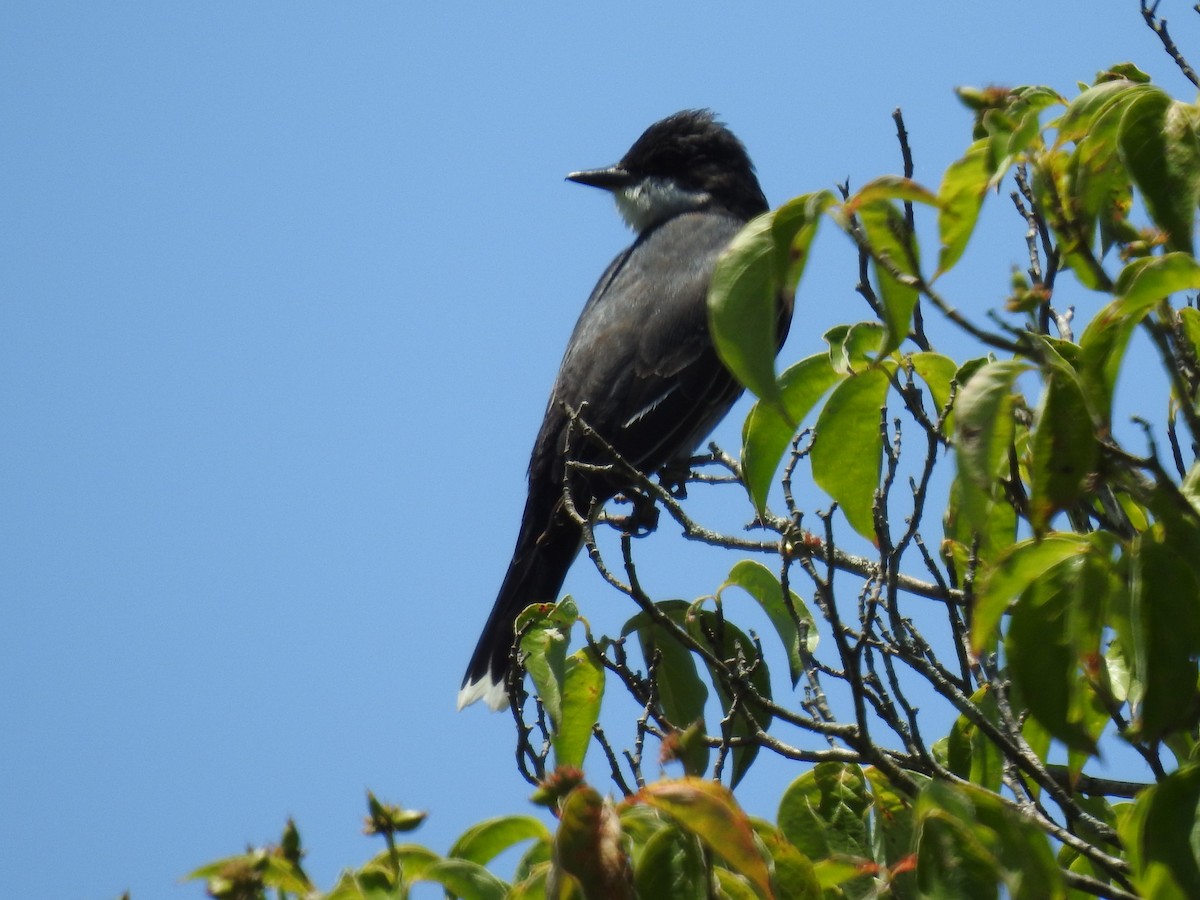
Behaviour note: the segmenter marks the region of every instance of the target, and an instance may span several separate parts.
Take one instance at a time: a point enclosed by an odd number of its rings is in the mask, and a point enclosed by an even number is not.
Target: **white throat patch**
[[[632,229],[639,233],[678,213],[699,209],[712,198],[707,192],[682,188],[674,180],[653,177],[649,177],[614,192],[615,201],[621,216]]]

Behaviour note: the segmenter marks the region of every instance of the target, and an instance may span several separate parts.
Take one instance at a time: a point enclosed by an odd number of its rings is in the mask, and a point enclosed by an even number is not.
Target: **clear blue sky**
[[[477,709],[454,713],[459,678],[507,561],[521,508],[526,458],[564,342],[593,281],[629,235],[600,193],[563,182],[565,172],[613,162],[649,122],[684,107],[714,107],[748,145],[770,200],[898,169],[891,110],[904,107],[920,176],[931,181],[967,145],[970,119],[951,94],[955,84],[1047,83],[1066,93],[1108,64],[1132,58],[1180,97],[1191,93],[1142,24],[1133,0],[986,3],[780,3],[760,12],[734,3],[570,4],[9,2],[0,14],[0,860],[0,897],[200,898],[202,886],[177,883],[195,865],[277,837],[288,814],[297,819],[320,884],[379,849],[358,834],[365,790],[432,814],[416,838],[442,851],[469,824],[487,815],[530,810],[512,763],[512,721]],[[817,250],[843,256],[814,267],[784,359],[816,353],[824,326],[864,316],[850,259],[831,231]],[[660,566],[659,596],[693,596],[714,588],[729,559],[705,569],[672,533],[645,545]],[[973,314],[997,303],[1024,248],[1011,227],[1006,247],[979,262],[981,291],[960,290],[955,299]],[[582,564],[568,583],[590,617],[610,626],[628,613]],[[746,803],[765,815],[794,770],[764,767],[747,781]],[[1188,2],[1163,2],[1182,43],[1200,52],[1200,29]],[[738,421],[717,433],[734,450]]]

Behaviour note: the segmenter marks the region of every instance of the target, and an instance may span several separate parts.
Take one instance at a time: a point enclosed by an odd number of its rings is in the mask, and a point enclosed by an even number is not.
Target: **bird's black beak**
[[[615,191],[625,187],[632,183],[636,178],[618,164],[604,168],[573,172],[566,176],[567,180],[577,183],[592,186],[610,191]]]

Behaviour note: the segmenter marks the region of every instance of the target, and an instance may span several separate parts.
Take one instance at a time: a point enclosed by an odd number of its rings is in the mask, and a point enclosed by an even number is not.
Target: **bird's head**
[[[574,172],[567,176],[568,180],[612,191],[622,216],[631,227],[639,233],[679,213],[708,208],[719,208],[747,220],[769,208],[744,145],[707,110],[684,110],[655,123],[642,134],[618,163],[604,168]]]

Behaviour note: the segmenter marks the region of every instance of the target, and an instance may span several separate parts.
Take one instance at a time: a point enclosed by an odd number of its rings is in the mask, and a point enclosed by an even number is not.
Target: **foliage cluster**
[[[754,514],[752,537],[715,533],[692,519],[676,494],[614,457],[611,463],[678,522],[688,538],[760,556],[737,563],[720,589],[693,602],[648,597],[638,581],[628,521],[581,516],[592,561],[639,609],[617,636],[591,636],[571,601],[529,608],[518,623],[513,701],[521,768],[559,820],[553,834],[536,817],[511,816],[472,827],[445,856],[394,840],[421,817],[371,801],[368,831],[384,836],[388,849],[322,895],[304,875],[294,828],[280,843],[198,869],[214,896],[405,897],[415,882],[436,881],[455,897],[1077,897],[1200,897],[1200,855],[1195,842],[1200,804],[1200,464],[1200,315],[1187,293],[1200,291],[1193,227],[1200,196],[1200,105],[1176,99],[1129,63],[1104,71],[1069,100],[1046,86],[959,91],[974,117],[972,140],[934,189],[914,180],[904,121],[896,114],[904,174],[798,197],[749,224],[721,262],[710,297],[711,329],[726,362],[758,399],[745,424],[739,459],[712,447],[692,481],[742,484]],[[837,228],[858,248],[857,288],[873,315],[825,334],[828,349],[776,373],[773,363],[775,300],[799,290],[818,228]],[[972,242],[983,203],[1006,184],[1029,262],[999,291],[1005,310],[972,319],[941,288]],[[764,751],[804,764],[771,823],[745,815],[730,792]],[[1129,348],[1139,333],[1156,354],[1168,391],[1143,401],[1158,417],[1113,422],[1117,385],[1131,380]],[[598,724],[606,685],[628,692],[641,710],[631,749],[617,753]],[[1097,778],[1091,771],[1105,742],[1130,748],[1144,763],[1144,784]],[[727,591],[752,596],[775,631],[768,645],[730,619]],[[599,747],[622,801],[605,799],[581,772],[588,747]],[[954,712],[950,733],[929,739],[913,692],[919,684],[923,704],[942,703]],[[647,782],[641,760],[647,739],[686,774]],[[486,869],[497,853],[529,841],[511,884]],[[1055,305],[1070,283],[1087,292],[1086,326],[1075,336],[1075,310]],[[800,508],[791,485],[803,477],[832,501],[816,513]],[[1187,77],[1200,86],[1152,7],[1142,13]],[[955,352],[933,345],[924,320],[939,315],[956,336]],[[620,559],[605,559],[593,532],[604,524],[619,528]],[[939,609],[938,634],[914,623],[913,604]],[[939,465],[953,462],[944,504],[931,505]],[[786,672],[792,691],[782,698],[767,661]],[[936,232],[937,251],[927,260],[917,238]],[[782,470],[782,498],[773,509],[771,491]]]

